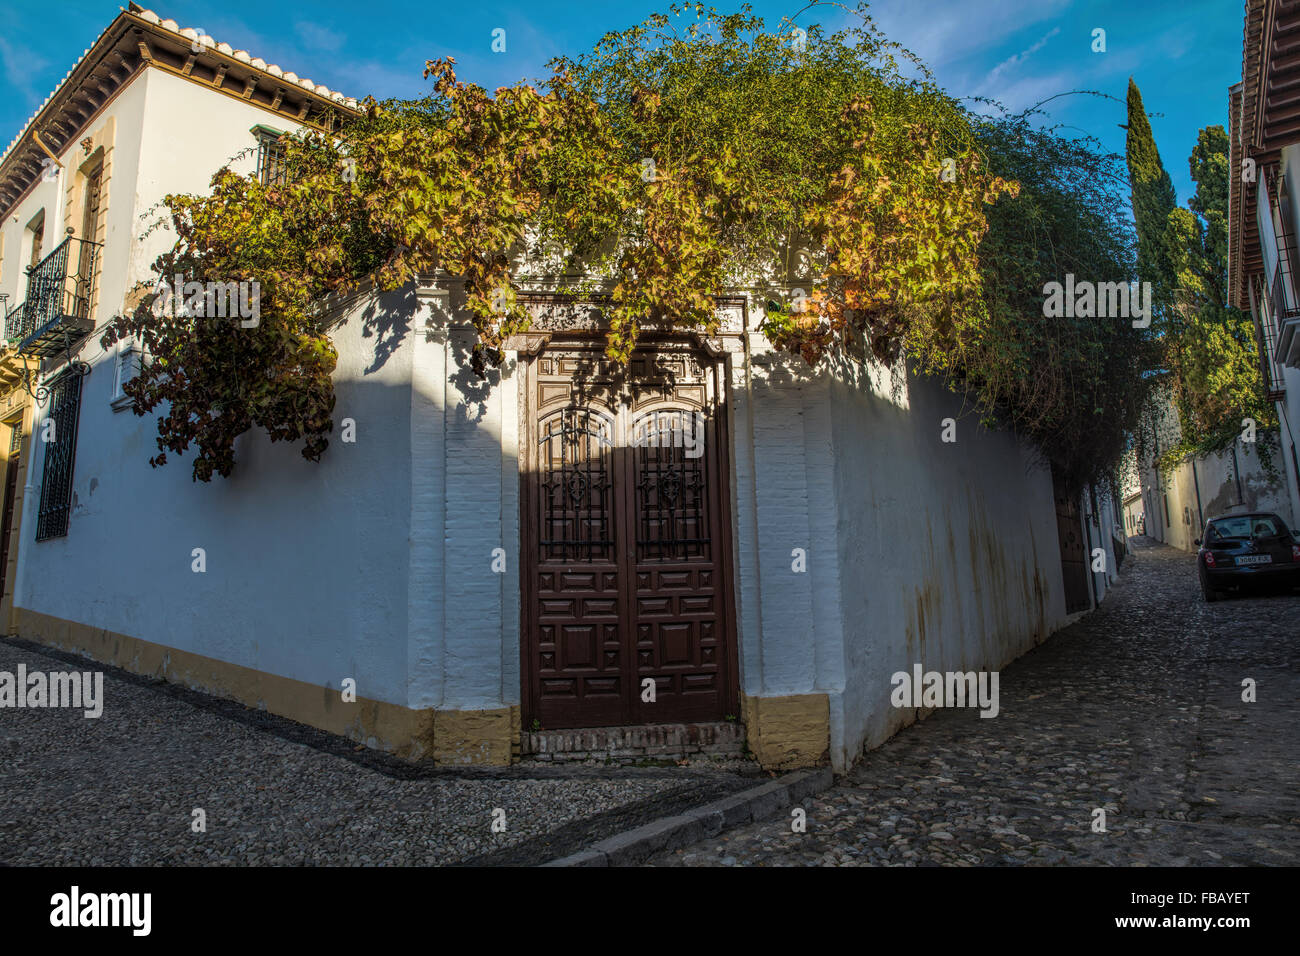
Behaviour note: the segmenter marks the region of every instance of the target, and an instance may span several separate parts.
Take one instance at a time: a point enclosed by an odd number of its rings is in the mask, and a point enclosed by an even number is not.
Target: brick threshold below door
[[[695,755],[741,755],[746,749],[745,727],[738,721],[674,724],[660,724],[528,732],[523,733],[523,755],[525,759],[562,761],[601,758],[676,757],[683,758]]]

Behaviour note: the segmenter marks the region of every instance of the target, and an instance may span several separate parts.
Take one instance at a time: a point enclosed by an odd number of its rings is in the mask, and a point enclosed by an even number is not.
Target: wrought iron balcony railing
[[[93,330],[94,324],[91,314],[100,244],[70,236],[39,263],[28,271],[27,299],[6,320],[5,334],[21,354],[42,357],[70,349]]]
[[[4,336],[7,342],[14,342],[18,337],[18,329],[21,323],[21,317],[24,303],[20,302],[5,313],[4,322]]]

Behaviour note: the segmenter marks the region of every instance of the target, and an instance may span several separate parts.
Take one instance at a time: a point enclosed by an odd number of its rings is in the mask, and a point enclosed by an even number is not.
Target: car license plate
[[[1241,556],[1236,558],[1237,565],[1258,565],[1271,563],[1271,555],[1254,555],[1252,556]]]

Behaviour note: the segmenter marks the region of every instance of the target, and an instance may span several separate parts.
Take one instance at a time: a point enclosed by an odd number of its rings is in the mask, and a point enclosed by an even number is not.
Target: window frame
[[[256,181],[265,186],[282,185],[287,181],[287,172],[284,162],[284,146],[279,141],[286,131],[259,124],[249,129],[257,141],[255,176]]]
[[[68,535],[72,505],[76,450],[78,440],[80,411],[83,388],[83,376],[66,369],[50,383],[49,413],[40,425],[43,432],[45,420],[53,420],[56,426],[54,441],[45,443],[40,492],[38,502],[35,540],[39,542]],[[55,470],[65,468],[62,475]]]
[[[109,403],[115,412],[127,410],[132,407],[133,400],[123,392],[122,386],[128,381],[140,375],[143,371],[146,361],[145,351],[141,344],[132,339],[124,342],[114,358],[113,393]],[[130,358],[134,357],[134,374],[128,378],[123,378],[123,372]]]

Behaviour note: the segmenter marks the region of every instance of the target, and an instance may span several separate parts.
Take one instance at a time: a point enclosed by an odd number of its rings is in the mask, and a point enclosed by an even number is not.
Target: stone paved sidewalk
[[[974,710],[940,710],[869,754],[835,787],[806,802],[807,833],[792,833],[788,816],[733,830],[679,851],[657,854],[650,865],[930,865],[1029,864],[1207,865],[1300,864],[1300,596],[1241,596],[1211,605],[1200,600],[1193,555],[1141,541],[1115,589],[1100,608],[1002,671],[999,717],[980,720]],[[1257,681],[1257,702],[1242,702],[1242,679]],[[1095,808],[1106,809],[1107,833],[1091,831]]]
[[[752,786],[760,779],[752,764],[698,762],[690,767],[594,767],[428,768],[353,746],[349,741],[228,702],[106,668],[104,715],[90,720],[73,710],[0,709],[0,865],[206,865],[537,864],[578,850],[608,836]],[[95,663],[0,640],[0,670],[14,672],[21,661],[31,671],[97,670]],[[207,833],[191,832],[193,809],[205,810]],[[493,809],[505,809],[506,832],[492,833]]]

